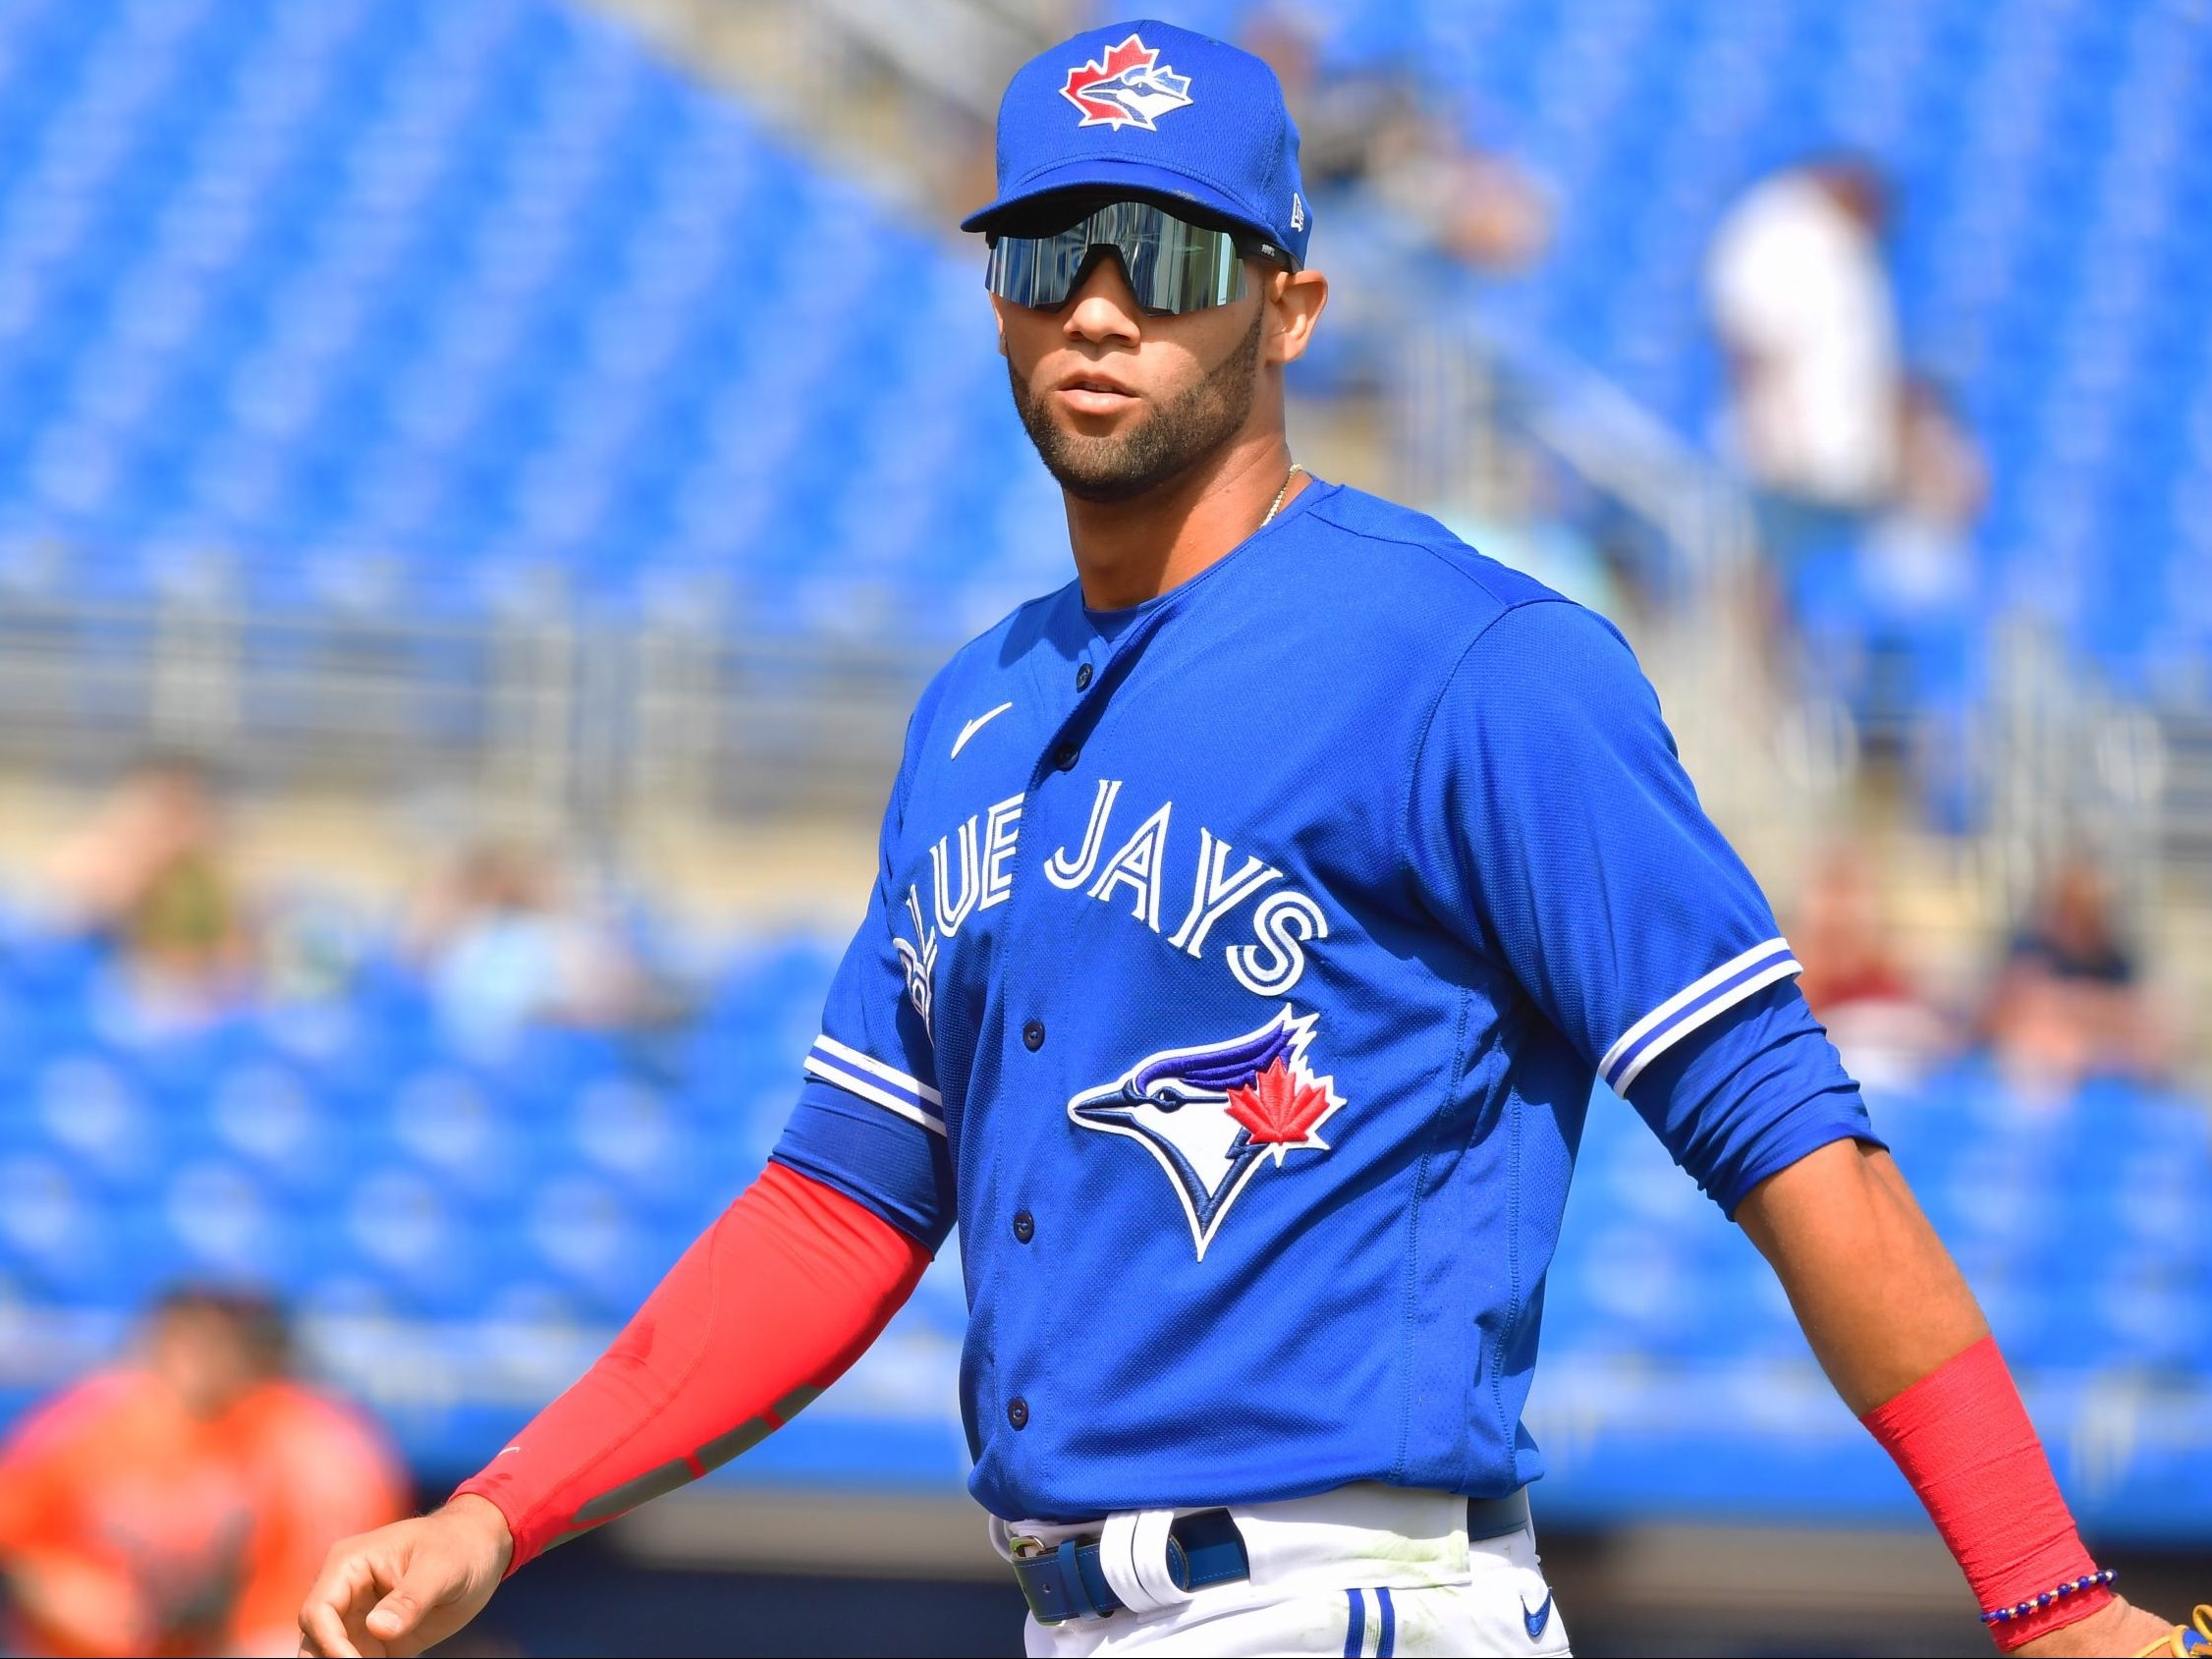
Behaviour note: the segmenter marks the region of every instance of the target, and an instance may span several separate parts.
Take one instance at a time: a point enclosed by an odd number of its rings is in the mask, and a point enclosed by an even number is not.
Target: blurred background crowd
[[[22,1651],[287,1651],[287,1584],[332,1536],[445,1489],[575,1374],[772,1145],[873,863],[872,834],[911,697],[959,640],[1070,575],[1058,498],[1010,410],[972,244],[948,227],[989,194],[991,112],[1013,66],[1105,11],[1049,0],[0,0],[0,1564]],[[1812,1001],[1993,1318],[2093,1539],[2151,1574],[2212,1552],[2212,16],[2195,0],[1162,0],[1159,16],[1246,43],[1276,66],[1299,121],[1330,314],[1294,379],[1293,442],[1314,471],[1410,501],[1628,629],[1710,806],[1776,898]],[[1973,1651],[1963,1593],[1897,1477],[1827,1392],[1771,1278],[1617,1101],[1598,1098],[1547,1303],[1537,1511],[1583,1651],[1717,1650],[1785,1640]],[[958,1269],[948,1254],[873,1355],[805,1419],[695,1493],[574,1547],[574,1569],[519,1580],[491,1647],[883,1650],[890,1608],[917,1649],[1012,1648],[1017,1606],[959,1498]]]

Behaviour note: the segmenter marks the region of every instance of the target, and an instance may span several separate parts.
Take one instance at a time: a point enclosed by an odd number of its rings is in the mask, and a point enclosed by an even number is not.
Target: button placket
[[[1085,649],[1104,648],[1105,660],[1101,665],[1084,660],[1077,664],[1075,678],[1078,700],[1062,721],[1047,747],[1041,753],[1031,776],[1030,788],[1037,788],[1051,771],[1071,772],[1081,758],[1082,741],[1095,727],[1112,695],[1112,688],[1125,680],[1132,666],[1142,657],[1145,646],[1174,613],[1171,608],[1162,608],[1110,643],[1096,641]],[[1084,694],[1096,688],[1101,693],[1095,699]]]

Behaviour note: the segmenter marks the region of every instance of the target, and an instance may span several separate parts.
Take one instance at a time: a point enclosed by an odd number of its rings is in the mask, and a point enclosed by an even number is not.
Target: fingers
[[[450,1547],[450,1538],[431,1523],[423,1523],[390,1587],[366,1614],[361,1626],[363,1635],[381,1651],[394,1656],[415,1655],[468,1621],[472,1609],[460,1610],[456,1619],[454,1605],[468,1590],[470,1576]]]
[[[365,1655],[409,1656],[418,1653],[451,1631],[432,1627],[451,1621],[430,1621],[427,1616],[445,1607],[466,1584],[449,1553],[429,1546],[419,1537],[409,1540],[414,1546],[396,1560],[379,1560],[372,1581],[352,1601],[345,1624],[349,1637]]]
[[[342,1620],[336,1608],[326,1602],[311,1599],[302,1610],[300,1621],[302,1635],[299,1651],[301,1659],[360,1659],[359,1650],[348,1639]]]
[[[373,1551],[374,1533],[361,1538],[345,1540],[332,1548],[300,1612],[301,1654],[318,1659],[370,1659],[384,1652],[381,1640],[357,1641],[348,1624],[383,1588]]]

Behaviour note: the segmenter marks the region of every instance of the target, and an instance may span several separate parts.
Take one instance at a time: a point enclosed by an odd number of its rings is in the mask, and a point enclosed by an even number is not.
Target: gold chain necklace
[[[1277,515],[1296,476],[1306,470],[1300,464],[1294,462],[1291,466],[1282,485],[1270,506],[1260,527],[1265,528]]]

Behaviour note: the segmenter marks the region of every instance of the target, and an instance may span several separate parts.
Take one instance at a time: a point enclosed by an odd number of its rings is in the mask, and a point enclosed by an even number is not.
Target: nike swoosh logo
[[[960,732],[951,749],[949,758],[956,758],[975,733],[992,720],[1014,706],[1011,700],[1003,703],[967,723]]]
[[[1532,1613],[1527,1610],[1523,1599],[1521,1604],[1525,1631],[1531,1640],[1539,1639],[1549,1619],[1554,1593],[1547,1590],[1547,1594],[1537,1610]]]

